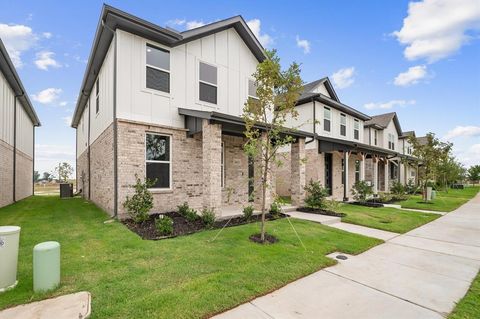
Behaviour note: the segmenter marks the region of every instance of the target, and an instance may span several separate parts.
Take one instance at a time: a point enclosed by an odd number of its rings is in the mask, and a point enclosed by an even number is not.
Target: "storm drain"
[[[342,260],[346,260],[349,258],[347,256],[343,255],[338,255],[337,254],[336,259]]]

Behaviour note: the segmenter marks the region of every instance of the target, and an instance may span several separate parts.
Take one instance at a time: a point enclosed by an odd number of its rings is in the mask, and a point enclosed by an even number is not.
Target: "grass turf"
[[[407,211],[403,211],[399,209],[387,207],[381,207],[377,208],[348,204],[341,204],[339,210],[339,211],[348,215],[342,218],[342,222],[350,223],[363,226],[399,233],[404,233],[438,218],[440,215],[436,214],[416,212]]]
[[[468,187],[462,190],[460,189],[451,189],[447,192],[443,191],[438,191],[435,199],[428,202],[424,202],[421,195],[416,195],[410,196],[409,200],[397,202],[404,208],[408,208],[426,210],[439,211],[446,212],[450,212],[454,210],[462,205],[472,198],[480,191],[480,186],[474,187]]]
[[[160,241],[144,241],[119,222],[104,223],[108,216],[93,204],[78,198],[61,200],[51,196],[37,196],[0,209],[0,225],[18,225],[22,227],[21,235],[18,276],[19,284],[15,289],[2,294],[0,301],[0,309],[49,297],[84,290],[92,292],[92,318],[194,318],[205,317],[228,309],[276,289],[292,281],[335,263],[324,255],[336,251],[357,254],[379,244],[380,240],[349,233],[310,222],[298,220],[291,220],[307,248],[303,249],[286,219],[268,222],[267,231],[280,239],[275,245],[262,246],[249,241],[247,236],[258,231],[259,225],[255,224],[226,228],[214,242],[209,242],[218,231],[205,231],[193,235]],[[49,240],[59,241],[62,248],[62,280],[60,288],[47,294],[33,294],[32,289],[32,249],[35,244]]]
[[[469,319],[480,318],[480,271],[476,278],[473,282],[469,290],[465,296],[459,301],[456,306],[452,313],[447,317],[450,319]]]

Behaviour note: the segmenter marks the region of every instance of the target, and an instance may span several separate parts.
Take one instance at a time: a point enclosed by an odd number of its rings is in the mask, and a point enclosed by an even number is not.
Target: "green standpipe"
[[[53,241],[48,241],[36,245],[33,250],[33,279],[34,281],[33,286],[35,292],[41,292],[55,289],[60,283],[60,243]]]

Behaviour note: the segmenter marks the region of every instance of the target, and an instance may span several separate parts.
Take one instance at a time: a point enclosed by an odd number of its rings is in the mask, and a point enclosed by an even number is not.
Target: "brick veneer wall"
[[[81,191],[81,196],[84,198],[89,199],[88,196],[88,189],[89,185],[88,183],[89,179],[88,164],[88,149],[87,149],[77,158],[76,165],[76,175],[77,191]]]
[[[19,200],[23,199],[32,195],[33,189],[33,161],[31,157],[17,149],[16,156],[16,196],[15,200]]]
[[[11,204],[13,200],[13,147],[0,139],[0,207],[2,207]]]
[[[243,147],[247,139],[240,137],[223,135],[222,140],[224,144],[225,182],[224,188],[222,190],[222,203],[226,205],[240,206],[248,204],[248,158],[244,151]]]

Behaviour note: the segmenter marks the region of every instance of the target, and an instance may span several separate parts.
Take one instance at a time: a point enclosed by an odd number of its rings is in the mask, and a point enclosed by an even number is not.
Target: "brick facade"
[[[21,151],[17,150],[16,155],[16,191],[15,200],[17,201],[33,195],[33,161],[31,157]]]
[[[305,160],[306,162],[305,143],[305,139],[300,139],[295,143],[291,144],[291,188],[291,199],[293,205],[302,206],[304,203],[305,195],[306,175]]]
[[[2,207],[13,203],[13,147],[0,139],[0,207]]]
[[[89,180],[88,161],[88,148],[77,158],[76,165],[76,181],[77,185],[76,187],[77,191],[81,190],[81,196],[86,199],[90,199],[88,195]]]
[[[234,136],[223,135],[222,140],[224,144],[225,168],[224,166],[225,178],[225,184],[222,190],[222,203],[225,205],[239,206],[246,205],[248,201],[248,158],[244,151],[243,147],[246,141],[245,138]]]

